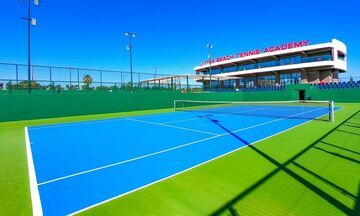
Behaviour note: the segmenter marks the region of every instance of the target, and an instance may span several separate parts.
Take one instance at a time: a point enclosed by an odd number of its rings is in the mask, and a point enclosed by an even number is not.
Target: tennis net
[[[174,111],[198,112],[211,114],[232,115],[237,115],[256,116],[278,118],[301,119],[314,119],[334,122],[334,105],[333,101],[255,101],[251,102],[229,101],[206,101],[184,100],[174,100]]]

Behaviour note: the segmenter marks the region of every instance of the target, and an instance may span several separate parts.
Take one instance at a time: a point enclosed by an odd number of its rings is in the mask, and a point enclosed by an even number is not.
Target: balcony
[[[273,67],[279,66],[290,65],[294,65],[296,64],[307,63],[325,61],[332,61],[332,56],[330,55],[320,55],[318,56],[306,57],[302,57],[298,56],[276,60],[251,64],[242,65],[238,66],[226,67],[221,69],[217,68],[213,68],[212,71],[212,75],[217,74],[233,72],[238,71],[243,71],[257,69]],[[205,71],[204,74],[208,74],[208,71]]]

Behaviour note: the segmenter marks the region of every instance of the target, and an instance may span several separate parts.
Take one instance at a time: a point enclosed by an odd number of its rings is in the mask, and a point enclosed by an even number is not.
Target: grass
[[[102,205],[81,213],[85,215],[360,215],[359,191],[360,185],[360,104],[341,104],[344,108],[336,112],[336,122],[313,121],[223,157],[199,167]],[[31,215],[31,208],[24,139],[24,126],[67,122],[164,112],[171,111],[171,109],[161,110],[145,111],[37,120],[0,123],[0,211],[1,215]]]

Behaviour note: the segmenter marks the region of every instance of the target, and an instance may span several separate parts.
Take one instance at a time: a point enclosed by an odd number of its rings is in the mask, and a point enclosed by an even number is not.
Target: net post
[[[329,118],[330,122],[335,122],[334,115],[334,101],[329,101]]]
[[[173,105],[174,113],[176,110],[176,100],[174,100]]]

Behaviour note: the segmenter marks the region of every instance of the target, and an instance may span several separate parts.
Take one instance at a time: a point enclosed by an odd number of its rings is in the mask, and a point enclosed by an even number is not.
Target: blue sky
[[[32,29],[33,37],[33,44],[32,60],[34,64],[125,70],[129,70],[128,52],[125,48],[127,40],[123,35],[123,31],[133,31],[137,33],[134,43],[134,71],[153,72],[156,65],[159,73],[193,73],[192,68],[207,58],[206,42],[211,42],[214,46],[213,53],[214,57],[260,48],[283,43],[309,39],[311,44],[331,41],[334,37],[346,43],[348,50],[348,71],[347,76],[360,76],[360,15],[358,11],[360,4],[357,0],[350,0],[334,1],[330,0],[316,1],[307,0],[287,1],[261,1],[257,0],[247,1],[230,0],[224,1],[197,1],[191,0],[171,1],[151,0],[153,1],[137,0],[126,1],[118,0],[45,0],[39,7],[33,8],[33,16],[37,18],[39,24]],[[26,63],[26,23],[20,17],[26,15],[26,5],[16,0],[1,1],[0,10],[0,62]]]

